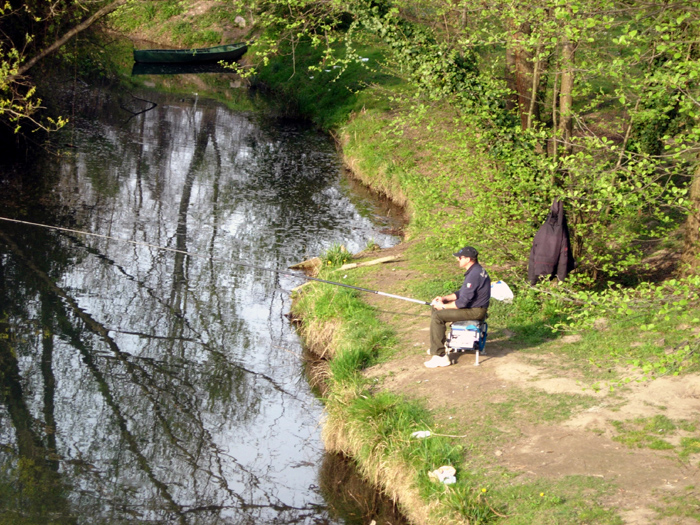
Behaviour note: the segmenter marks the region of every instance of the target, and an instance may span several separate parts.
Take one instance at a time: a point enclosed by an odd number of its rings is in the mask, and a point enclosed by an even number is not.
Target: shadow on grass
[[[392,525],[407,525],[408,521],[401,515],[395,503],[387,497],[382,494],[378,488],[366,482],[358,472],[353,461],[340,454],[325,454],[319,475],[320,487],[326,501],[332,517],[342,519],[346,525],[377,523]]]

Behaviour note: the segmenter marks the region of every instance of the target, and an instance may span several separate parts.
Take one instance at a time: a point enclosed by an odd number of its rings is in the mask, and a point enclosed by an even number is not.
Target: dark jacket
[[[537,280],[542,277],[550,279],[556,277],[561,281],[565,280],[569,272],[575,268],[575,262],[572,253],[568,227],[562,202],[555,200],[544,223],[535,235],[529,259],[528,270],[528,277],[531,284],[536,284]]]
[[[491,290],[491,284],[489,275],[486,271],[479,263],[475,263],[464,273],[464,281],[460,289],[455,292],[457,298],[454,304],[459,308],[488,308],[490,300]]]

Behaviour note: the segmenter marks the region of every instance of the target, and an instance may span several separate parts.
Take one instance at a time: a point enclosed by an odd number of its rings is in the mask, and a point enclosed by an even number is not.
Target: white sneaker
[[[448,356],[449,355],[439,356],[435,355],[428,361],[423,364],[428,368],[444,367],[449,366],[452,364]]]

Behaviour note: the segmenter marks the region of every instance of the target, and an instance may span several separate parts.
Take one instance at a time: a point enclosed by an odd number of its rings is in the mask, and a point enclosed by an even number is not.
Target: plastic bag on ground
[[[443,466],[433,471],[429,472],[428,476],[431,480],[440,482],[446,484],[452,484],[456,482],[456,469],[452,466]]]
[[[508,303],[512,302],[514,295],[508,285],[504,281],[500,280],[491,284],[491,298]]]

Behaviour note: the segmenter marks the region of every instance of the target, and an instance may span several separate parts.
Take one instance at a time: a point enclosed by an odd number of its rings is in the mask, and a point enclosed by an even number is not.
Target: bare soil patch
[[[692,519],[659,517],[657,509],[665,506],[667,497],[682,497],[689,486],[700,484],[697,455],[681,460],[674,451],[631,448],[612,439],[618,434],[612,421],[654,417],[661,414],[671,419],[700,422],[700,376],[660,378],[649,382],[633,383],[621,390],[595,390],[570,366],[562,366],[566,357],[553,354],[538,355],[536,361],[512,343],[508,332],[491,324],[486,354],[475,367],[474,354],[460,354],[456,364],[445,368],[428,369],[423,366],[429,344],[429,307],[368,295],[366,300],[378,308],[382,318],[396,329],[400,342],[398,353],[392,360],[367,370],[367,376],[376,380],[379,387],[424,401],[436,415],[436,425],[471,440],[487,430],[498,435],[498,440],[478,444],[477,449],[491,466],[503,468],[518,474],[510,483],[518,483],[537,477],[553,479],[576,475],[602,478],[614,487],[600,503],[618,510],[626,524],[697,523]],[[383,291],[400,294],[406,279],[418,276],[400,260],[381,266],[372,275],[372,281]],[[538,417],[538,403],[557,405],[561,400],[569,404],[563,417]],[[490,412],[509,405],[513,398],[515,408],[508,417],[494,418]],[[403,247],[399,246],[374,255],[400,254]],[[517,401],[532,398],[532,406]]]

